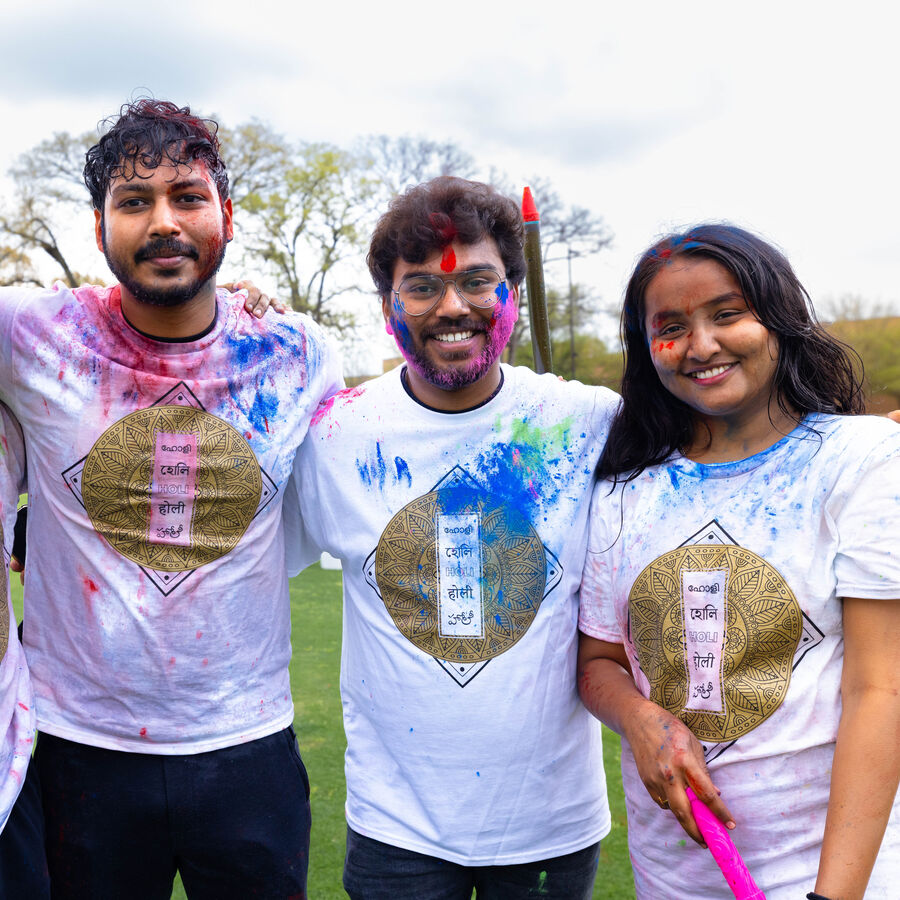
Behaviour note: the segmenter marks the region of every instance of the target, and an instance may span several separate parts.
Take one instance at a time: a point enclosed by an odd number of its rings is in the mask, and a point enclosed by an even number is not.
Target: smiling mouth
[[[728,364],[716,366],[707,369],[688,373],[688,377],[697,380],[703,380],[715,377],[727,371],[737,365],[735,362]]]
[[[433,339],[445,343],[452,343],[467,340],[473,337],[476,332],[470,331],[461,331],[457,332],[451,332],[432,335]]]

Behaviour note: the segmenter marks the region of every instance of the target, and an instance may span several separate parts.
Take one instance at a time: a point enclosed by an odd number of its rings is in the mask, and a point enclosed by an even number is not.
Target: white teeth
[[[733,364],[721,365],[706,370],[690,373],[690,377],[696,379],[704,379],[714,377],[728,370]]]
[[[434,336],[436,340],[443,342],[456,342],[469,339],[474,335],[474,332],[468,331],[459,332],[439,334]]]

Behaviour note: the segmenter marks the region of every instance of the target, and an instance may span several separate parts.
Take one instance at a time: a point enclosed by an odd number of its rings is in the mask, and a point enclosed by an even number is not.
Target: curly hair
[[[398,259],[421,264],[430,254],[443,249],[455,238],[463,244],[473,244],[487,237],[494,238],[506,270],[507,282],[516,287],[524,277],[526,269],[524,257],[524,229],[521,214],[515,202],[489,185],[451,176],[441,176],[411,188],[393,199],[388,210],[380,219],[373,234],[367,258],[368,267],[379,294],[383,297],[391,292],[394,268]]]
[[[95,145],[88,150],[83,174],[94,208],[101,211],[112,179],[137,177],[137,166],[152,170],[162,165],[188,165],[194,161],[202,161],[215,184],[222,203],[228,198],[229,188],[227,169],[219,154],[218,126],[215,121],[198,117],[192,114],[189,107],[179,107],[170,101],[142,98],[121,107],[118,117],[110,117],[103,122],[111,126]]]
[[[742,295],[758,320],[778,339],[779,351],[773,385],[780,409],[796,420],[808,413],[863,414],[864,400],[861,384],[862,362],[854,350],[830,335],[817,321],[809,296],[783,254],[757,236],[733,225],[701,224],[681,233],[667,235],[642,254],[627,285],[622,315],[625,365],[621,388],[623,402],[615,418],[597,470],[598,477],[629,481],[648,467],[665,461],[672,453],[689,445],[694,435],[695,421],[692,408],[671,394],[660,382],[651,358],[645,322],[646,292],[654,276],[674,259],[710,259],[725,268],[738,282]]]

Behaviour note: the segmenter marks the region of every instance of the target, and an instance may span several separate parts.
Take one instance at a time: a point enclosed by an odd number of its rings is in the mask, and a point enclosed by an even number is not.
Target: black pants
[[[306,898],[310,822],[308,781],[292,727],[265,738],[206,753],[176,756],[131,753],[91,747],[41,733],[34,760],[39,770],[46,823],[47,851],[54,900],[169,900],[176,869],[191,900],[233,900]]]
[[[30,765],[23,786],[0,837],[0,897],[4,900],[50,900],[50,885],[44,843],[44,825],[38,772],[34,765]]]

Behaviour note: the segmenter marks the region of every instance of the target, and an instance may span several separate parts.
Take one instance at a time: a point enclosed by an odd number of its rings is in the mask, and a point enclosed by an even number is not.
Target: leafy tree
[[[252,192],[241,199],[239,205],[248,215],[250,222],[249,234],[244,242],[248,255],[259,259],[271,268],[279,286],[294,309],[307,313],[324,325],[343,329],[352,324],[352,315],[335,309],[331,301],[345,292],[359,289],[355,284],[335,286],[334,277],[341,263],[359,258],[365,236],[366,203],[373,189],[353,154],[325,144],[303,144],[293,151],[288,166],[278,173],[272,189]]]
[[[576,335],[576,366],[572,377],[586,384],[602,385],[618,392],[620,386],[623,360],[621,352],[609,350],[601,339],[591,334],[581,332]],[[568,338],[561,340],[553,341],[552,350],[555,364],[558,358],[564,365],[569,362],[567,355],[569,351]],[[533,368],[533,350],[528,342],[520,348],[520,363]]]
[[[900,317],[894,317],[838,321],[827,327],[834,335],[852,347],[861,357],[865,372],[865,383],[868,411],[882,413],[900,407],[900,354],[896,351],[900,343]]]
[[[222,158],[226,161],[229,175],[230,195],[234,204],[240,206],[247,197],[254,194],[262,196],[277,190],[285,173],[293,163],[294,148],[283,136],[272,130],[270,126],[255,119],[232,128],[220,126],[218,132]]]

